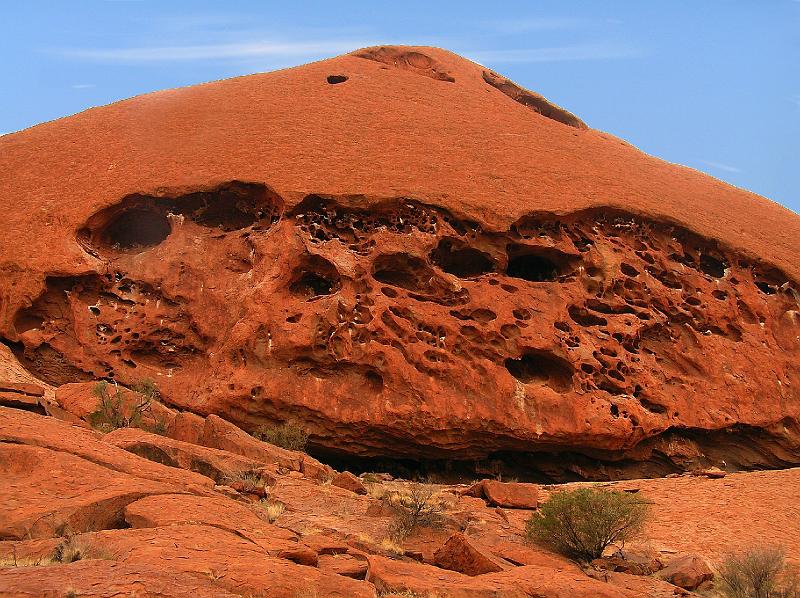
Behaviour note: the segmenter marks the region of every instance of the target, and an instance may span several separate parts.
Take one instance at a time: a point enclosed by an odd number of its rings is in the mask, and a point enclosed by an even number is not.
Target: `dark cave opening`
[[[532,247],[521,245],[508,245],[508,265],[505,272],[509,276],[533,282],[544,282],[555,281],[564,276],[570,274],[574,271],[574,266],[578,258],[552,248]]]
[[[154,246],[159,244],[167,238],[171,232],[171,227],[166,215],[157,210],[144,207],[136,207],[125,210],[112,219],[100,233],[100,241],[104,246],[122,250],[129,250]]]
[[[488,255],[476,249],[468,247],[456,247],[451,239],[442,239],[436,248],[432,251],[430,256],[432,261],[443,270],[460,278],[473,278],[494,271],[494,263]]]
[[[335,266],[327,260],[319,256],[314,255],[305,257],[302,263],[294,272],[289,287],[289,291],[296,296],[308,299],[331,294],[339,290],[341,283],[340,276]]]
[[[505,360],[505,367],[514,378],[526,384],[535,383],[541,383],[559,392],[564,392],[572,389],[573,368],[568,361],[549,352],[548,351],[528,351],[517,359],[509,358]]]

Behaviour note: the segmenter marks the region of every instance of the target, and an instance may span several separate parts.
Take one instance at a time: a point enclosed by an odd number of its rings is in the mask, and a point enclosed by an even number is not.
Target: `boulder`
[[[336,475],[331,481],[332,485],[348,490],[356,494],[363,495],[367,495],[367,490],[359,478],[358,478],[348,471],[344,471]]]
[[[689,590],[695,590],[705,582],[712,580],[714,578],[714,574],[708,562],[701,556],[694,554],[686,554],[678,557],[668,562],[664,568],[657,573],[658,577],[676,586]]]
[[[538,509],[538,486],[530,483],[506,482],[485,479],[478,482],[465,490],[464,495],[484,498],[490,505],[504,508],[527,509]]]
[[[472,541],[461,533],[454,533],[447,541],[434,555],[434,564],[440,567],[468,575],[473,576],[501,571],[509,567],[504,567],[499,560],[487,551],[480,548]]]

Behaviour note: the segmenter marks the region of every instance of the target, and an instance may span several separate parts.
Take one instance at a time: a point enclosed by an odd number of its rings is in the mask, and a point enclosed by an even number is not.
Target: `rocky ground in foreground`
[[[654,503],[646,536],[617,555],[583,567],[525,541],[525,521],[556,487],[487,479],[470,486],[420,484],[377,473],[359,476],[336,471],[301,452],[291,451],[258,440],[223,419],[175,412],[154,403],[161,434],[123,427],[103,434],[86,423],[97,401],[92,384],[70,384],[53,391],[22,381],[12,377],[0,388],[0,509],[0,596],[274,596],[279,597],[444,596],[591,596],[618,597],[687,595],[693,590],[709,593],[714,564],[728,551],[768,544],[784,546],[793,561],[800,554],[797,497],[800,469],[728,474],[721,472],[605,484],[640,495]],[[416,493],[436,508],[436,521],[398,532],[399,505]]]

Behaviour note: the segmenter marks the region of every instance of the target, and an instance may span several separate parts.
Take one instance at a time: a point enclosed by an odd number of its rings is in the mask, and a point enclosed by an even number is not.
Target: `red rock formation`
[[[169,404],[204,415],[219,414],[247,429],[292,418],[309,428],[312,450],[325,454],[477,461],[482,469],[561,478],[610,478],[653,475],[724,462],[729,468],[800,463],[800,310],[797,291],[800,218],[775,204],[683,167],[667,164],[584,124],[570,113],[464,59],[436,48],[374,48],[293,69],[141,96],[0,138],[0,205],[5,219],[0,244],[0,335],[34,376],[54,386],[109,376],[124,383],[153,377]]]

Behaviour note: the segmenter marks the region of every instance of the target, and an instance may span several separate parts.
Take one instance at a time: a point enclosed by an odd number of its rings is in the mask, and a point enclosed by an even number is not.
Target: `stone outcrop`
[[[220,415],[247,430],[290,420],[309,430],[312,454],[332,459],[376,458],[450,464],[476,472],[557,479],[602,479],[660,475],[702,467],[782,467],[800,462],[800,315],[797,256],[800,218],[775,204],[695,172],[651,158],[613,137],[591,129],[569,112],[464,59],[435,48],[376,47],[298,68],[143,96],[0,138],[0,203],[5,221],[0,243],[0,339],[47,388],[110,377],[126,385],[151,377],[170,406],[204,415]]]

